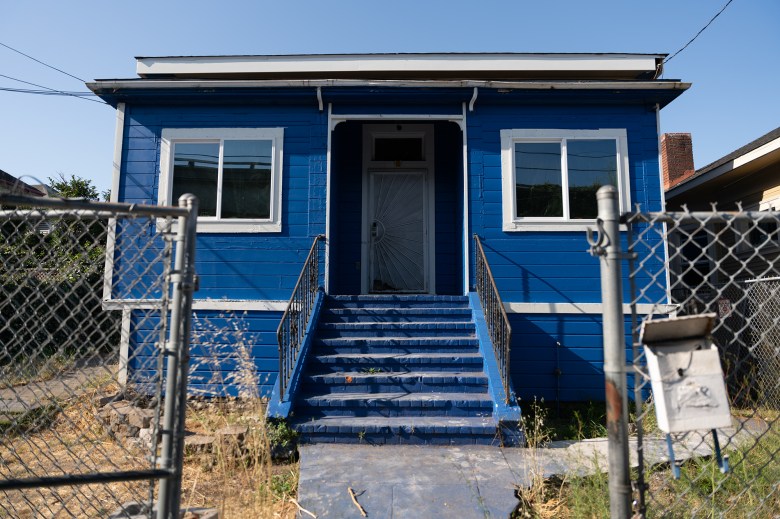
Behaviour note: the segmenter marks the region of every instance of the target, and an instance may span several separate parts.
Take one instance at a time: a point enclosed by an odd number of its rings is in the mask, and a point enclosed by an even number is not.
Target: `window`
[[[181,194],[190,192],[199,198],[198,232],[281,232],[281,196],[283,129],[216,128],[211,129],[163,129],[162,136],[160,190],[158,200],[160,204],[175,204]]]
[[[615,185],[620,195],[620,209],[624,210],[629,207],[626,131],[622,129],[602,130],[501,130],[503,226],[504,231],[541,230],[572,230],[584,228],[597,217],[596,191],[603,185]]]
[[[748,206],[743,210],[753,214],[750,220],[736,220],[734,224],[734,239],[736,246],[736,253],[744,255],[753,255],[757,250],[763,253],[774,252],[780,245],[780,218],[777,214],[780,210],[780,199],[775,199],[762,201],[757,205]]]

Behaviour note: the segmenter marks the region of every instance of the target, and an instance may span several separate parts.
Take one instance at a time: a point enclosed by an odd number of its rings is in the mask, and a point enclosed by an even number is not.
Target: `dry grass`
[[[55,403],[2,425],[2,443],[0,447],[0,479],[10,479],[16,477],[53,476],[98,472],[148,469],[150,464],[141,450],[126,446],[111,439],[96,416],[97,409],[91,402],[99,390],[94,388],[76,401]],[[4,503],[0,505],[0,515],[24,517],[74,517],[104,517],[118,508],[121,503],[144,499],[148,494],[148,482],[122,482],[103,485],[85,485],[69,487],[39,488],[20,491],[9,491],[3,497]],[[116,387],[107,385],[101,390],[110,391]]]
[[[209,434],[227,425],[244,424],[250,428],[241,451],[230,445],[216,445],[212,453],[187,453],[184,462],[182,485],[182,507],[212,507],[220,509],[220,517],[287,518],[295,517],[296,508],[289,500],[297,490],[298,464],[273,465],[265,429],[264,409],[260,400],[240,406],[237,401],[206,405],[189,413],[186,428],[194,433]],[[16,421],[16,426],[0,425],[0,479],[96,472],[149,469],[148,449],[111,438],[96,416],[98,410],[93,403],[94,397],[116,391],[116,385],[106,384],[85,394],[78,401],[61,402]],[[0,496],[0,517],[105,517],[127,502],[149,500],[149,482],[121,482],[102,485],[84,485],[9,491]]]
[[[213,452],[186,454],[182,488],[182,507],[210,506],[219,508],[221,518],[243,518],[247,517],[266,518],[293,518],[297,509],[288,499],[297,495],[298,466],[295,462],[273,464],[270,454],[270,445],[265,422],[265,405],[260,399],[252,400],[230,400],[211,403],[200,409],[191,409],[187,416],[187,431],[209,435],[227,426],[239,425],[248,427],[248,432],[241,445],[231,440],[216,443]]]

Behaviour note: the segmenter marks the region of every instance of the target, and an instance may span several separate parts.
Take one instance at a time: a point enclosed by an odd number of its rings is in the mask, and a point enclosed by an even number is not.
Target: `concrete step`
[[[429,352],[448,353],[457,352],[461,353],[478,352],[479,345],[477,337],[436,335],[435,337],[339,337],[323,338],[318,336],[314,341],[314,349],[316,353],[425,353]]]
[[[453,308],[468,308],[468,298],[464,296],[411,295],[362,295],[354,296],[328,296],[325,302],[325,308],[350,308],[373,307],[384,307],[396,309],[401,308],[430,307],[435,306]]]
[[[488,417],[492,415],[493,400],[485,393],[412,393],[397,392],[380,394],[362,393],[332,393],[320,395],[302,396],[298,402],[297,412],[300,418],[320,418],[326,416],[350,416],[357,417],[380,416],[405,416],[409,417],[430,416],[475,416]]]
[[[353,417],[331,416],[293,423],[293,427],[299,432],[303,443],[356,443],[379,444],[428,444],[451,445],[478,444],[499,444],[499,437],[497,433],[497,425],[492,417]]]
[[[420,306],[422,307],[408,308],[366,307],[362,308],[333,308],[324,310],[321,314],[320,322],[334,323],[341,322],[347,323],[366,322],[377,323],[430,322],[446,321],[469,322],[473,318],[470,308],[451,308]]]
[[[409,372],[371,373],[332,372],[323,374],[307,374],[302,381],[302,390],[310,394],[321,392],[346,392],[369,393],[396,392],[487,392],[487,378],[482,372],[418,371]]]
[[[475,337],[475,327],[474,322],[438,321],[431,322],[369,322],[347,323],[320,323],[317,332],[319,338],[368,338],[391,337],[434,337],[438,336],[455,337]]]
[[[483,359],[479,353],[436,353],[413,353],[409,354],[393,353],[343,353],[328,355],[317,354],[308,359],[308,368],[312,373],[337,372],[390,372],[419,370],[432,371],[474,371],[483,372]]]

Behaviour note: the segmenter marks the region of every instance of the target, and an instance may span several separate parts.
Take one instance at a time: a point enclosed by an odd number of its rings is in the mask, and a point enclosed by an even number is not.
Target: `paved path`
[[[507,518],[517,505],[515,488],[529,486],[534,473],[546,478],[555,475],[572,474],[585,475],[607,469],[607,443],[605,438],[591,440],[554,442],[542,449],[506,448],[483,446],[442,447],[434,446],[381,446],[325,444],[306,445],[299,447],[300,456],[299,501],[302,507],[316,514],[318,518],[362,519],[348,492],[352,487],[370,519],[383,519],[456,517],[464,519]],[[691,433],[675,445],[676,457],[681,460],[696,456],[712,455],[708,436]],[[665,441],[658,437],[645,440],[645,455],[647,462],[654,464],[668,461]],[[733,429],[720,431],[721,446],[727,445],[729,436],[734,441],[751,434],[749,428],[736,433]],[[631,441],[632,465],[636,465],[636,441]]]
[[[67,370],[49,380],[10,387],[3,387],[0,391],[0,419],[7,419],[16,414],[22,414],[56,401],[80,395],[94,385],[111,378],[115,378],[117,367],[115,363],[111,365],[75,367]]]

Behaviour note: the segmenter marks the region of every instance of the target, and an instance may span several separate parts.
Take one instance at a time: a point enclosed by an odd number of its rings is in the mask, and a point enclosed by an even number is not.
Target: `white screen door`
[[[370,226],[369,243],[369,291],[374,293],[381,292],[426,292],[426,191],[426,171],[371,171],[369,187],[369,222]]]

